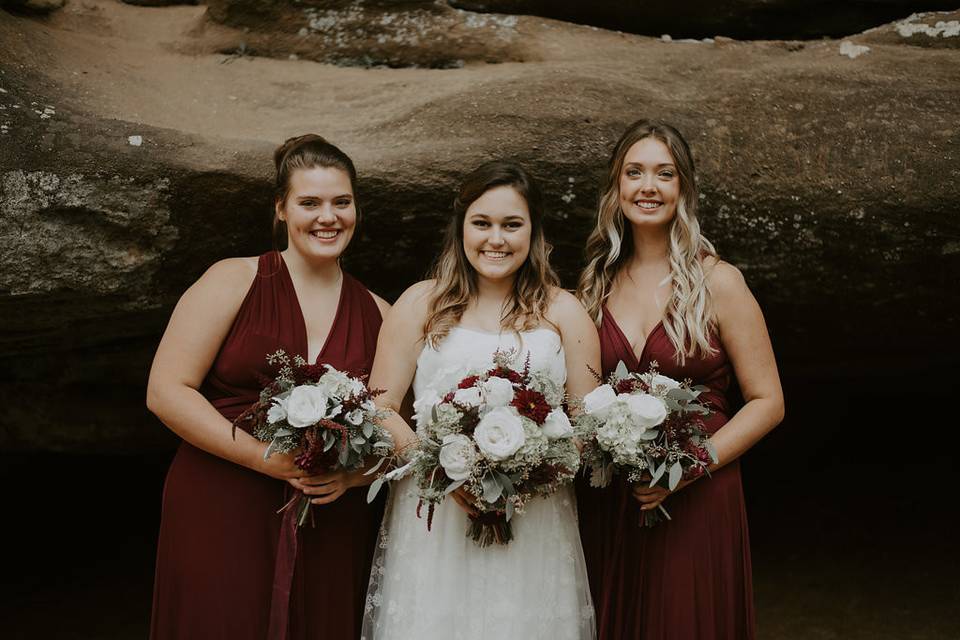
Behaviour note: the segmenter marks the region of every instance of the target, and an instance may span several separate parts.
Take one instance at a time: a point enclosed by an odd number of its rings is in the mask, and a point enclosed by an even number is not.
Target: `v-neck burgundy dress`
[[[290,557],[277,561],[283,517],[277,513],[288,498],[288,484],[209,454],[183,441],[175,455],[166,480],[157,555],[151,636],[155,640],[262,640],[268,636],[272,609],[284,620],[279,635],[275,624],[269,634],[294,640],[358,638],[375,537],[382,513],[382,504],[367,505],[365,489],[351,489],[331,504],[313,507],[315,527],[305,524],[295,535],[295,552],[280,551]],[[290,275],[279,253],[273,252],[260,256],[257,274],[200,391],[231,422],[257,399],[265,381],[275,375],[265,356],[282,348],[289,354],[308,355],[305,323]],[[353,374],[370,373],[382,316],[372,295],[357,281],[344,272],[336,318],[317,360]],[[285,562],[292,570],[292,577],[274,575]],[[289,592],[274,596],[274,586],[280,581]]]
[[[626,482],[619,475],[606,489],[594,489],[581,477],[577,483],[580,529],[595,606],[599,640],[753,640],[754,624],[750,551],[739,464],[735,462],[669,496],[663,503],[673,519],[649,528],[639,528],[639,504],[633,497]],[[647,371],[652,361],[658,362],[660,372],[677,380],[689,379],[710,389],[699,397],[715,411],[705,424],[707,432],[713,433],[729,420],[730,408],[726,393],[732,381],[732,367],[718,339],[712,342],[718,353],[708,358],[688,358],[682,367],[674,359],[674,349],[661,323],[649,335],[638,359],[612,315],[605,308],[600,331],[603,374],[608,375],[622,360],[631,371]]]

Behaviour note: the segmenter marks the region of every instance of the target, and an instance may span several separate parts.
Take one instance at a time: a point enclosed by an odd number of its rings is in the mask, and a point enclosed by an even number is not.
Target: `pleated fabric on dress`
[[[151,636],[155,640],[260,640],[268,636],[282,518],[277,512],[288,500],[289,485],[207,453],[183,441],[175,455],[165,483],[155,579]],[[368,506],[364,488],[351,489],[332,504],[313,507],[315,527],[308,524],[297,532],[289,597],[273,604],[286,614],[284,637],[290,640],[359,638],[363,606],[375,538],[382,513],[382,501]],[[257,400],[261,390],[277,373],[266,361],[266,355],[280,350],[307,358],[307,336],[302,312],[290,275],[279,253],[273,251],[259,258],[258,272],[200,391],[226,419],[231,421]],[[334,323],[317,360],[353,374],[370,373],[382,318],[374,298],[358,281],[345,273]]]
[[[750,640],[754,639],[754,617],[749,539],[739,464],[735,462],[671,495],[663,503],[672,518],[651,528],[639,528],[639,505],[620,476],[606,489],[593,489],[582,476],[577,483],[581,534],[596,612],[599,639],[606,640]],[[688,358],[682,367],[674,359],[674,349],[662,324],[658,324],[647,338],[639,359],[609,311],[605,309],[600,329],[603,375],[608,375],[622,360],[630,371],[646,372],[653,360],[658,363],[660,372],[677,380],[689,379],[710,389],[700,396],[714,411],[704,426],[712,434],[727,422],[731,411],[727,394],[733,378],[731,365],[718,339],[712,342],[718,353],[706,358]]]

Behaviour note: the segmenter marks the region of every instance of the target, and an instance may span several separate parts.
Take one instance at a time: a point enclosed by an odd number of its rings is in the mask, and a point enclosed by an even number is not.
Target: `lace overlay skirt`
[[[425,506],[419,520],[415,512],[418,500],[415,482],[408,477],[394,485],[378,540],[365,608],[362,640],[470,640],[509,639],[590,640],[595,637],[594,614],[589,591],[572,488],[567,487],[551,497],[534,499],[512,522],[515,539],[507,545],[479,548],[466,534],[469,518],[450,498],[436,508],[431,531],[427,531]]]

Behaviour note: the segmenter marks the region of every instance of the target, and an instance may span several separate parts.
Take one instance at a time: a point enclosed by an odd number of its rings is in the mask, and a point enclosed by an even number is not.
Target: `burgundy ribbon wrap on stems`
[[[296,499],[295,495],[283,510],[276,556],[267,639],[272,640],[286,640],[287,636],[289,617],[290,597],[298,549],[298,509],[291,503]],[[290,498],[291,491],[296,491],[287,486],[286,496]]]

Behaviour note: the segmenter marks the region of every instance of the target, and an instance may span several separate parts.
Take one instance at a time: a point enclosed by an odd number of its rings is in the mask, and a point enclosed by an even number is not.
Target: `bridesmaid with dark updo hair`
[[[161,421],[183,439],[171,465],[165,485],[156,569],[151,636],[154,640],[338,639],[358,637],[374,540],[382,510],[379,505],[366,505],[364,486],[373,478],[341,471],[310,476],[296,466],[290,453],[264,457],[266,445],[239,428],[233,437],[231,421],[257,400],[265,381],[277,373],[267,364],[266,355],[281,350],[355,374],[370,372],[382,316],[389,306],[341,269],[340,258],[350,242],[360,215],[355,196],[356,172],[350,157],[318,135],[306,135],[288,140],[276,152],[275,229],[286,236],[286,249],[254,257],[225,259],[213,265],[179,300],[159,346],[150,373],[146,405]],[[291,510],[277,514],[295,490],[312,496],[314,525],[296,529]]]

